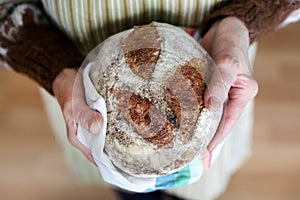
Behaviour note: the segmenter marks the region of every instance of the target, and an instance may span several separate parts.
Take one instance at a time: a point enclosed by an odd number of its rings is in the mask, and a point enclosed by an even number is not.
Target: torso
[[[67,0],[42,0],[45,8],[48,13],[52,18],[79,46],[84,52],[88,52],[99,43],[111,35],[126,29],[130,28],[135,25],[139,25],[155,21],[164,22],[180,26],[191,27],[199,27],[204,17],[212,7],[214,5],[221,0]]]

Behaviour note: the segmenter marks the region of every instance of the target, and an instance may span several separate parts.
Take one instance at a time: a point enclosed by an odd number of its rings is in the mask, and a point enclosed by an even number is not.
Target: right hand
[[[65,69],[58,74],[53,83],[53,88],[54,94],[58,101],[62,111],[65,121],[67,129],[67,136],[69,141],[72,145],[78,149],[86,156],[89,161],[95,164],[93,157],[89,149],[84,146],[77,138],[77,125],[80,124],[84,128],[91,134],[96,134],[100,133],[101,128],[103,124],[103,119],[102,114],[98,112],[89,108],[85,101],[84,94],[84,90],[82,82],[82,78],[81,74],[74,69]],[[76,87],[76,89],[73,88]]]

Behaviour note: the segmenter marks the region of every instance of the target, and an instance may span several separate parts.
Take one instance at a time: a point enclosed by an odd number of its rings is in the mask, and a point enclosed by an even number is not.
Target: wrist
[[[234,31],[236,35],[240,38],[244,38],[240,41],[245,41],[244,45],[249,46],[250,41],[250,37],[249,30],[246,24],[239,18],[235,16],[229,16],[225,18],[221,21],[223,22],[231,25],[232,31]]]
[[[72,68],[65,68],[58,73],[54,80],[52,84],[52,88],[54,96],[56,97],[60,105],[63,106],[64,102],[66,102],[72,98],[73,89],[77,73],[77,70]]]
[[[208,32],[215,37],[217,36],[215,34],[217,30],[218,37],[222,37],[224,39],[223,40],[234,37],[234,41],[239,41],[238,45],[241,47],[245,47],[247,49],[249,45],[250,41],[249,35],[249,31],[245,23],[238,18],[234,16],[229,16],[214,22],[214,23],[211,27]]]
[[[48,18],[38,3],[23,3],[21,4],[14,5],[10,4],[5,4],[5,6],[0,8],[0,47],[5,50],[5,54],[0,57],[0,62],[4,63],[17,72],[22,73],[34,80],[51,94],[53,94],[53,90],[52,85],[57,76],[65,67],[78,68],[84,59],[83,55],[79,52],[74,43],[55,26]]]

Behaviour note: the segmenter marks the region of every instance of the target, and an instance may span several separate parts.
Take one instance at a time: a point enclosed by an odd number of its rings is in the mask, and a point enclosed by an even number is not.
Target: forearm
[[[203,29],[203,35],[207,32],[214,22],[220,19],[224,18],[228,16],[233,16],[237,17],[244,22],[248,29],[249,33],[250,43],[255,41],[269,33],[277,29],[292,12],[300,8],[300,0],[276,0],[272,1],[254,0],[230,0],[219,4],[214,9],[205,21]]]
[[[57,27],[53,25],[43,13],[43,9],[39,8],[39,4],[33,3],[12,4],[7,3],[0,5],[0,60],[1,64],[9,67],[18,72],[22,73],[36,81],[50,93],[53,94],[52,88],[52,84],[56,76],[65,68],[76,68],[80,67],[83,57],[73,44]]]

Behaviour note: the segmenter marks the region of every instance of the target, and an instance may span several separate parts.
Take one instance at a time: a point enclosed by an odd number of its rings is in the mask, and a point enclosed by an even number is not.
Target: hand
[[[102,115],[98,112],[93,110],[88,107],[84,99],[84,88],[83,88],[81,72],[78,72],[74,69],[65,69],[58,74],[53,83],[53,90],[62,110],[63,115],[66,123],[67,131],[67,135],[68,139],[72,145],[81,151],[87,158],[91,162],[95,164],[93,157],[89,149],[88,149],[78,140],[77,135],[77,124],[79,124],[88,131],[93,134],[99,133],[102,126],[103,120]],[[76,87],[76,90],[73,88]]]
[[[212,57],[216,65],[216,69],[212,76],[211,80],[208,86],[208,89],[205,94],[205,103],[208,108],[217,107],[225,103],[225,107],[223,115],[218,128],[213,138],[208,147],[208,151],[212,151],[220,142],[224,140],[239,118],[248,102],[255,97],[258,91],[258,85],[252,73],[252,67],[248,57],[249,35],[247,28],[238,18],[232,17],[228,17],[215,23],[202,39],[201,44]]]

